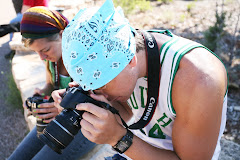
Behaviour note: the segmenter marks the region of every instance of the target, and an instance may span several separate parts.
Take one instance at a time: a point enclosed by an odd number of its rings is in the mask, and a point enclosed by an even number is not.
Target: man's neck
[[[147,56],[145,50],[140,50],[137,54],[136,52],[137,59],[137,63],[138,71],[139,71],[138,78],[144,77],[147,76]]]

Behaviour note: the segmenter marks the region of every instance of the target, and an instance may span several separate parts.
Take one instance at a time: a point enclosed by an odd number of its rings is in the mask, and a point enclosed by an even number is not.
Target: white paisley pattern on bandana
[[[115,9],[112,0],[108,0],[97,10],[96,8],[92,8],[80,10],[77,14],[65,29],[63,33],[62,42],[62,55],[64,64],[68,72],[73,79],[82,86],[84,90],[93,90],[102,87],[117,76],[126,66],[130,62],[134,55],[136,50],[134,35],[135,30],[130,26],[128,20],[124,16],[120,7]]]

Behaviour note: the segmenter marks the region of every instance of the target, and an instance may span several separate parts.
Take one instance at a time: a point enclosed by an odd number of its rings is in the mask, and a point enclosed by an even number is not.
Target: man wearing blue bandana
[[[226,70],[223,64],[217,56],[203,45],[175,35],[167,30],[142,31],[132,28],[120,8],[114,8],[112,0],[108,0],[98,9],[89,8],[80,11],[64,30],[62,40],[63,62],[72,79],[85,90],[89,92],[91,97],[99,101],[104,101],[119,111],[120,116],[107,109],[102,108],[90,103],[79,103],[76,108],[84,111],[80,124],[82,133],[91,141],[100,144],[110,144],[119,154],[127,159],[139,160],[170,159],[218,159],[220,151],[220,139],[224,131],[226,120],[228,78]],[[58,107],[62,99],[61,95],[65,90],[53,91],[52,95]]]

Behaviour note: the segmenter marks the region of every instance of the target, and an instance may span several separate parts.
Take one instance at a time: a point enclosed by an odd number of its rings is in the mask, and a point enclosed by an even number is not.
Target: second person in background
[[[68,84],[71,80],[62,62],[61,45],[62,33],[64,29],[68,24],[68,20],[58,12],[49,9],[45,7],[32,7],[23,14],[23,18],[21,22],[21,32],[25,46],[38,53],[41,59],[45,61],[47,73],[46,78],[46,82],[45,86],[41,89],[37,88],[35,90],[35,94],[44,95],[50,95],[54,89],[59,89],[68,87]],[[62,154],[58,154],[51,149],[40,140],[37,136],[36,126],[24,139],[18,146],[9,158],[9,160],[13,160],[21,158],[25,160],[30,159],[42,159],[46,160],[61,159],[78,159],[93,149],[96,144],[91,142],[84,137],[80,131],[75,137],[71,144],[64,149]],[[38,109],[32,111],[37,114],[37,118],[44,119],[44,123],[48,123],[56,117],[61,111],[56,108],[53,103],[44,103],[40,104]],[[45,114],[38,114],[43,113]]]

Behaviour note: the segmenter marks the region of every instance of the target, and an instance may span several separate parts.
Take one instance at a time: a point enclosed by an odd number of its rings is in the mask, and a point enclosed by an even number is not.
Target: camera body
[[[53,102],[53,100],[44,99],[42,96],[38,95],[33,95],[32,97],[28,97],[25,102],[26,105],[28,110],[32,111],[31,112],[35,109],[39,107],[38,106],[39,104]],[[45,123],[44,124],[43,119],[41,119],[37,118],[36,122],[37,134],[39,137],[40,133],[41,135],[44,129],[47,125],[49,123]],[[33,115],[35,118],[37,114],[35,113],[33,113]],[[41,114],[45,114],[43,113],[38,113]]]
[[[27,98],[25,102],[25,103],[27,107],[30,111],[33,111],[33,109],[36,109],[38,105],[44,103],[48,103],[48,100],[46,99],[42,99],[44,98],[38,95],[33,95],[35,96],[29,97]]]
[[[63,110],[60,114],[56,116],[54,120],[49,123],[47,127],[43,130],[43,134],[42,134],[38,137],[46,144],[56,152],[60,154],[61,154],[61,150],[68,146],[80,129],[81,129],[80,122],[82,118],[82,114],[86,111],[80,111],[75,109],[77,104],[82,103],[92,103],[100,107],[105,107],[106,103],[94,100],[94,99],[89,96],[88,97],[88,92],[83,90],[81,87],[71,87],[73,88],[68,88],[64,95],[63,96],[62,102],[59,104],[64,108]]]

